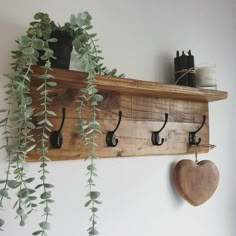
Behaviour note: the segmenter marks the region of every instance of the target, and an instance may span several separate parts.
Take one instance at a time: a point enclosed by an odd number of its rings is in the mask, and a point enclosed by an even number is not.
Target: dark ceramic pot
[[[68,69],[69,69],[71,56],[72,48],[72,38],[68,33],[64,31],[56,30],[57,31],[53,31],[50,37],[51,38],[55,38],[58,40],[57,42],[49,43],[49,48],[53,50],[54,52],[54,56],[57,58],[55,59],[50,58],[51,64],[51,66],[55,68]],[[44,65],[45,62],[44,61],[39,59],[38,64],[40,65]],[[41,51],[39,52],[40,56],[44,54]]]

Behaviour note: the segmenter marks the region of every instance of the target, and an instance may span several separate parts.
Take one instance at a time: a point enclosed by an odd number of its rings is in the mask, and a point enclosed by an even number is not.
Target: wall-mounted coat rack
[[[97,142],[96,155],[100,157],[111,157],[136,156],[182,154],[194,153],[196,148],[195,145],[201,142],[201,144],[198,148],[198,152],[208,152],[209,138],[209,125],[208,102],[227,99],[227,92],[222,91],[198,89],[182,86],[170,85],[138,80],[111,77],[97,75],[97,87],[104,97],[100,107],[101,111],[97,117],[101,125],[102,134],[97,136]],[[55,127],[59,127],[62,122],[61,111],[62,107],[66,107],[66,116],[62,130],[60,130],[63,136],[63,144],[59,150],[52,147],[49,151],[49,155],[52,160],[60,160],[79,159],[86,158],[88,154],[87,148],[83,146],[79,134],[74,132],[77,118],[77,114],[75,110],[76,105],[76,98],[79,94],[80,88],[85,86],[86,80],[86,73],[58,69],[54,69],[51,73],[54,77],[58,85],[51,94],[52,102],[52,110],[57,113],[57,117],[51,117],[51,121]],[[40,67],[35,67],[32,76],[33,80],[31,88],[31,95],[33,99],[34,107],[38,102],[38,97],[36,86],[38,85],[37,76],[44,72]],[[29,157],[29,161],[36,161],[38,153],[33,151]],[[86,111],[82,117],[86,119],[88,115]],[[37,121],[35,117],[35,124]]]

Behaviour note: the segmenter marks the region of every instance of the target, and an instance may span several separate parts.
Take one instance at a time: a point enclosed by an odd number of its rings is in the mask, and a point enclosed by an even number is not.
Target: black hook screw
[[[50,143],[53,148],[57,148],[57,149],[61,148],[63,141],[63,137],[61,133],[62,128],[63,128],[65,117],[65,113],[66,109],[64,108],[62,108],[62,119],[61,124],[59,130],[55,131],[52,132],[50,136]]]
[[[115,133],[119,126],[121,121],[122,116],[122,112],[120,110],[119,113],[119,118],[116,128],[112,131],[108,131],[106,137],[106,142],[109,147],[113,147],[117,146],[118,142],[118,140],[115,135]]]
[[[203,120],[201,125],[197,130],[193,132],[189,132],[189,144],[192,145],[199,145],[201,141],[201,138],[198,139],[198,141],[196,141],[196,133],[197,133],[201,130],[205,123],[206,117],[207,116],[203,115]]]
[[[165,113],[165,119],[164,123],[162,127],[159,131],[156,131],[152,132],[151,140],[153,145],[161,146],[164,142],[164,138],[161,139],[161,143],[160,140],[160,133],[164,128],[165,127],[168,120],[168,113]]]

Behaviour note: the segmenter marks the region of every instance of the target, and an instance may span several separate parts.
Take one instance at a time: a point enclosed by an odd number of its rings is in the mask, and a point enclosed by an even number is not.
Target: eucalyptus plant
[[[42,205],[42,214],[43,220],[39,223],[39,227],[32,235],[46,236],[50,225],[49,218],[51,214],[50,205],[53,201],[51,189],[55,186],[47,181],[48,170],[47,163],[50,159],[48,155],[49,143],[48,145],[49,134],[53,126],[49,117],[57,115],[49,108],[52,100],[50,97],[51,88],[57,85],[52,75],[50,75],[51,65],[51,59],[54,58],[54,53],[50,48],[50,44],[56,42],[56,39],[50,38],[53,31],[58,30],[67,32],[73,39],[73,44],[74,48],[77,53],[77,58],[84,67],[84,71],[88,73],[86,87],[81,89],[77,107],[78,117],[76,132],[80,133],[89,151],[87,171],[88,180],[88,191],[85,206],[89,208],[91,212],[91,225],[88,230],[88,235],[97,235],[98,231],[96,227],[97,219],[98,205],[101,204],[100,197],[100,193],[96,188],[95,182],[96,172],[95,153],[96,145],[96,136],[100,131],[100,125],[97,120],[97,116],[99,111],[98,105],[103,99],[96,87],[96,73],[105,74],[116,75],[116,70],[109,71],[102,63],[101,50],[98,48],[96,34],[88,32],[92,29],[91,20],[92,18],[88,12],[84,12],[77,15],[71,15],[70,22],[66,22],[63,26],[57,25],[49,18],[48,14],[42,13],[37,13],[25,35],[21,36],[17,42],[18,49],[12,53],[13,60],[11,73],[7,75],[9,82],[6,86],[6,96],[5,100],[9,108],[0,111],[5,113],[5,118],[0,123],[4,130],[3,134],[5,141],[4,148],[6,148],[8,155],[8,163],[6,171],[6,179],[0,181],[2,188],[0,188],[0,207],[3,208],[3,201],[10,198],[10,189],[16,189],[17,200],[14,205],[17,215],[20,219],[20,225],[24,226],[27,216],[37,207],[36,200],[36,191],[40,196],[39,205]],[[31,75],[33,71],[33,65],[37,65],[39,59],[43,61],[44,73],[36,78],[41,82],[37,89],[40,93],[40,110],[35,114],[30,93]],[[41,162],[39,172],[40,183],[36,187],[32,188],[34,178],[27,176],[26,162],[28,153],[36,148],[40,155],[39,159]],[[32,121],[32,116],[38,117],[37,127],[40,131],[37,144],[31,132],[36,128]],[[82,119],[82,113],[85,107],[89,108],[90,114],[90,118],[87,120]],[[0,218],[0,231],[4,224],[4,220]]]

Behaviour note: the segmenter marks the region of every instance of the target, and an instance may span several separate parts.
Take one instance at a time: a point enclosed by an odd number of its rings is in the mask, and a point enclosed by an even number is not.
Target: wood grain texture
[[[195,102],[151,97],[126,95],[110,92],[103,93],[104,99],[100,106],[101,110],[98,116],[101,127],[102,134],[97,135],[96,141],[98,145],[96,151],[96,155],[100,157],[117,157],[136,156],[159,155],[186,154],[195,152],[195,146],[188,146],[188,133],[197,130],[201,123],[203,114],[208,116],[208,103],[204,102]],[[48,156],[53,160],[65,160],[86,158],[88,155],[88,150],[83,145],[80,137],[75,131],[77,116],[75,109],[77,105],[75,100],[79,93],[79,89],[65,88],[56,88],[52,94],[52,104],[50,108],[58,114],[57,118],[53,117],[49,118],[57,130],[60,126],[61,120],[61,111],[62,107],[66,107],[66,117],[62,133],[64,138],[62,149],[50,149]],[[123,112],[122,120],[119,128],[115,134],[119,140],[117,147],[107,147],[105,140],[106,134],[109,131],[114,130],[118,121],[118,114],[119,110]],[[152,145],[151,140],[152,131],[158,131],[162,126],[164,121],[165,113],[169,113],[169,119],[165,129],[159,135],[166,140],[162,146],[156,146]],[[208,152],[209,136],[208,118],[203,128],[197,136],[202,138],[202,143],[205,147],[199,147],[199,152]],[[34,104],[39,104],[37,90],[32,86],[32,96]],[[30,152],[29,161],[34,161],[38,159],[37,152]],[[83,118],[88,118],[88,111],[83,112]],[[34,117],[34,123],[36,124],[39,118]]]
[[[177,190],[182,197],[187,201],[194,206],[198,206],[202,204],[208,200],[214,193],[218,185],[219,179],[219,172],[217,166],[212,162],[208,160],[204,160],[197,163],[191,160],[182,160],[178,162],[174,169],[174,180]]]
[[[103,76],[98,75],[96,84],[99,90],[104,97],[104,101],[100,105],[101,111],[97,117],[101,125],[102,134],[97,135],[96,142],[99,144],[95,154],[100,157],[115,157],[136,156],[159,155],[182,154],[194,153],[196,148],[193,146],[188,145],[188,136],[189,132],[197,130],[201,124],[203,114],[207,117],[205,124],[197,136],[202,138],[202,146],[198,148],[199,152],[208,152],[209,139],[208,108],[208,102],[227,98],[227,92],[211,90],[204,90],[181,86],[163,84],[152,82]],[[63,160],[87,158],[88,154],[88,150],[83,146],[80,136],[74,132],[78,114],[74,111],[78,104],[76,100],[80,93],[80,88],[85,86],[87,73],[57,69],[53,69],[51,73],[58,84],[51,92],[52,103],[49,109],[56,112],[57,117],[50,117],[56,131],[60,127],[62,112],[62,107],[66,107],[66,117],[64,126],[62,130],[64,141],[61,149],[50,149],[48,156],[53,160]],[[36,77],[44,72],[40,67],[34,67],[32,77],[31,94],[33,101],[33,106],[36,107],[35,112],[39,111],[40,96],[36,88],[39,84],[40,80]],[[105,141],[106,133],[114,129],[117,123],[119,110],[123,113],[122,120],[116,135],[119,140],[118,146],[114,148],[107,146]],[[164,121],[165,113],[169,114],[168,122],[165,128],[160,135],[165,141],[162,146],[153,146],[151,142],[151,137],[152,131],[156,131],[160,129]],[[29,161],[37,161],[38,157],[38,152],[32,151],[29,155]],[[84,120],[89,117],[88,108],[83,114]],[[37,128],[34,132],[37,141]],[[37,123],[37,118],[35,117],[33,122]]]
[[[154,97],[183,100],[204,102],[215,101],[227,98],[227,92],[214,90],[208,90],[193,88],[185,86],[180,86],[147,81],[138,80],[123,78],[119,78],[108,76],[97,75],[96,77],[97,81],[96,84],[99,91],[110,91],[122,93],[122,94],[135,95]],[[55,77],[60,87],[74,88],[85,87],[87,74],[82,72],[75,71],[71,71],[59,69],[53,69],[53,71],[49,73]],[[33,67],[34,74],[31,75],[34,78],[33,83],[36,84],[40,81],[36,77],[41,74],[44,73],[42,68],[38,67]]]

